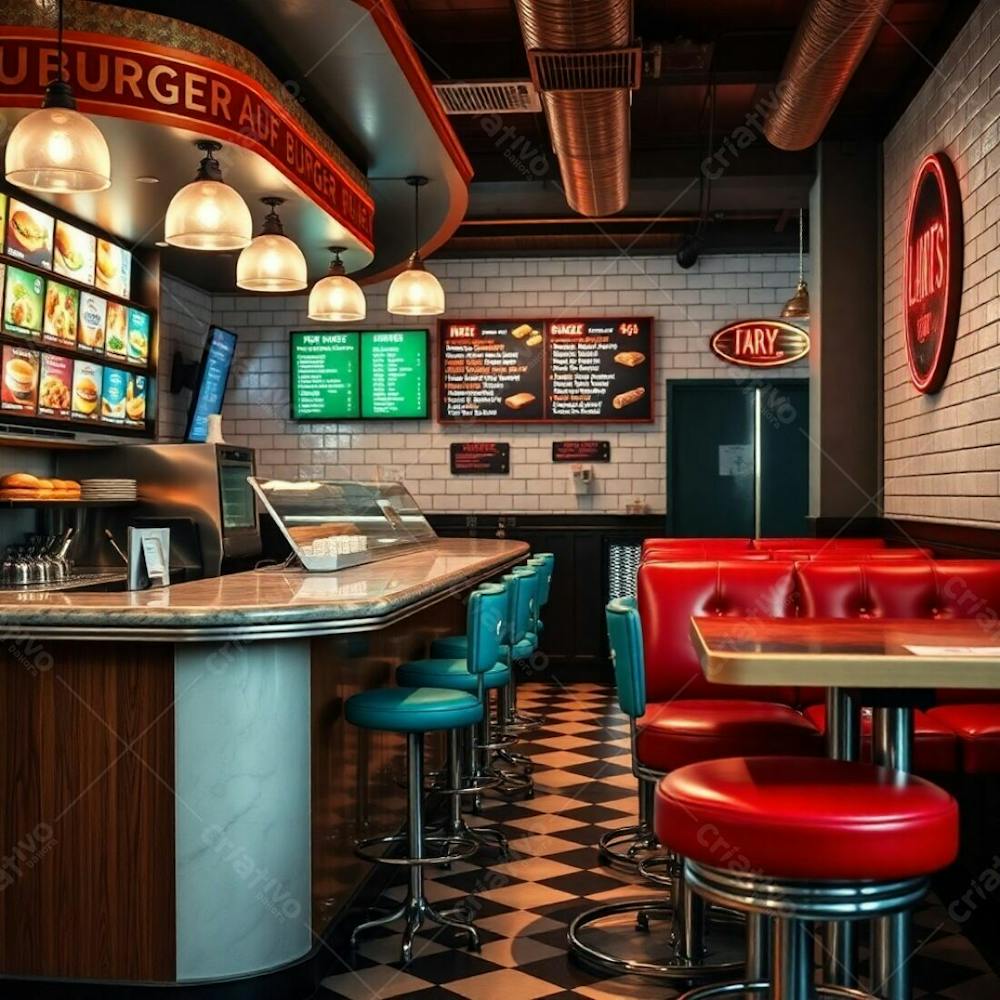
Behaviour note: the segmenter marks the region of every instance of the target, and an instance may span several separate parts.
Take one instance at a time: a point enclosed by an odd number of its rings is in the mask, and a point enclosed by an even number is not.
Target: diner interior
[[[1000,0],[0,0],[0,998],[15,1000],[1000,1000]]]

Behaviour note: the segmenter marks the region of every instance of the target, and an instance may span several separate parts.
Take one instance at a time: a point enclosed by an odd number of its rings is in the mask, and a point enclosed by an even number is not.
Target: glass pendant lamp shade
[[[165,219],[165,241],[172,246],[203,251],[218,251],[242,249],[252,242],[252,220],[249,208],[239,193],[222,181],[221,169],[213,153],[222,147],[218,142],[200,141],[196,145],[206,153],[195,180],[182,188],[172,197]]]
[[[263,230],[242,252],[237,262],[236,286],[250,291],[265,292],[287,292],[303,290],[307,285],[307,267],[305,258],[299,247],[284,234],[276,209],[285,199],[268,197],[260,200],[272,207],[265,220]]]
[[[387,298],[387,311],[394,315],[415,316],[441,315],[445,310],[445,292],[438,279],[430,272],[425,269],[423,262],[415,253],[410,259],[407,269],[399,273],[391,282]]]
[[[110,154],[106,140],[97,126],[86,116],[70,108],[55,106],[46,106],[27,115],[16,124],[8,138],[5,157],[5,176],[7,181],[27,190],[45,193],[81,193],[102,191],[110,186]]]
[[[438,279],[426,269],[419,252],[419,189],[428,183],[428,178],[420,176],[406,177],[406,182],[414,188],[414,250],[405,269],[392,280],[387,294],[387,310],[390,314],[405,316],[422,316],[441,315],[445,310],[445,292]]]
[[[308,303],[308,319],[326,322],[356,322],[366,319],[366,300],[362,288],[348,276],[339,255],[346,249],[338,246],[329,248],[334,255],[328,275],[316,282],[310,293]]]

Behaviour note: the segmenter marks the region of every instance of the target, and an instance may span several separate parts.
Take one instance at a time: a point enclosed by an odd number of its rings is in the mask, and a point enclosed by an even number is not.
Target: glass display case
[[[266,480],[248,477],[249,482],[266,510],[272,516],[304,568],[311,571],[330,571],[374,561],[396,555],[407,549],[431,544],[437,540],[437,535],[406,488],[399,482],[317,481]]]

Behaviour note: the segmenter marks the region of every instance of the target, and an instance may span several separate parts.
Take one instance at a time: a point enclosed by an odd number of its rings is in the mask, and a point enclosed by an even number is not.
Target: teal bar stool
[[[474,726],[453,730],[448,734],[447,753],[447,786],[441,790],[449,797],[449,815],[445,829],[448,835],[457,839],[471,839],[480,845],[488,843],[506,854],[508,850],[507,840],[498,830],[470,828],[462,817],[461,802],[463,796],[472,795],[478,797],[483,790],[502,785],[502,777],[489,771],[482,756],[493,742],[490,720],[489,691],[505,688],[511,669],[500,660],[501,642],[507,634],[510,603],[508,584],[484,584],[471,594],[468,603],[466,657],[440,657],[406,662],[397,668],[397,681],[401,686],[447,688],[473,694],[484,710]],[[467,766],[466,774],[462,772],[463,760]]]
[[[423,810],[424,781],[423,776],[424,736],[427,732],[451,731],[474,725],[483,718],[483,704],[473,693],[446,688],[417,687],[368,690],[354,695],[344,704],[347,722],[364,729],[404,734],[406,738],[407,772],[407,822],[405,832],[360,840],[354,850],[363,859],[378,864],[402,865],[409,867],[409,883],[406,897],[398,909],[388,915],[359,924],[351,934],[351,947],[356,947],[359,936],[370,929],[405,920],[402,942],[402,960],[409,963],[416,934],[426,920],[466,933],[471,948],[479,950],[479,936],[462,909],[439,911],[431,905],[425,894],[423,866],[449,864],[472,855],[478,847],[473,841],[458,842],[454,836],[425,836]],[[407,854],[404,858],[381,853],[403,843],[407,843]],[[440,845],[445,853],[434,856],[426,854],[427,846]]]

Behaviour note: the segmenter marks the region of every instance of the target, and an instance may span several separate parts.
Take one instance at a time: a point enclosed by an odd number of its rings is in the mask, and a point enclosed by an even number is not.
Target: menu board
[[[357,419],[360,415],[359,390],[359,334],[355,332],[316,332],[300,331],[291,333],[291,388],[292,418],[298,420],[316,420]]]
[[[0,407],[3,411],[22,413],[34,413],[37,405],[40,360],[38,351],[25,347],[13,345],[5,345],[2,350],[3,381],[0,387]]]
[[[210,329],[200,365],[189,412],[184,440],[190,442],[203,442],[207,440],[209,416],[221,414],[228,380],[235,356],[237,335],[214,324]]]
[[[41,370],[39,387],[38,414],[57,419],[68,419],[70,414],[70,401],[73,376],[73,359],[44,352],[41,356]]]
[[[101,397],[101,418],[105,421],[112,423],[124,423],[126,414],[126,405],[129,377],[129,373],[123,370],[105,366],[103,374]]]
[[[389,418],[426,418],[428,414],[428,339],[426,330],[366,332],[360,335],[361,416],[366,419]]]
[[[450,445],[450,472],[455,475],[487,475],[508,474],[510,470],[510,445],[506,442],[455,442]]]
[[[98,289],[123,298],[129,298],[131,289],[131,255],[129,251],[103,239],[97,239],[96,244],[95,278]]]
[[[128,372],[128,384],[126,394],[125,421],[128,426],[141,427],[145,424],[149,386],[149,379],[144,375]]]
[[[79,290],[51,279],[46,282],[43,328],[43,341],[72,349],[76,346],[79,308]]]
[[[441,400],[439,419],[443,421],[551,422],[647,422],[652,420],[653,357],[652,322],[650,318],[557,319],[553,320],[442,320],[440,324]]]
[[[576,463],[587,462],[610,462],[611,453],[610,442],[606,440],[565,440],[552,443],[552,461]]]
[[[73,364],[73,381],[71,401],[71,415],[73,419],[96,421],[100,418],[100,405],[103,377],[103,366],[90,361],[76,360]]]
[[[12,198],[10,198],[5,240],[5,248],[8,255],[17,260],[43,268],[52,269],[53,251],[54,218],[43,211]]]
[[[10,265],[6,270],[3,313],[3,329],[5,333],[35,338],[40,337],[43,319],[44,289],[44,279],[34,273]]]
[[[53,261],[53,268],[58,274],[86,285],[93,286],[95,282],[96,240],[94,235],[77,228],[62,220],[56,220]]]

